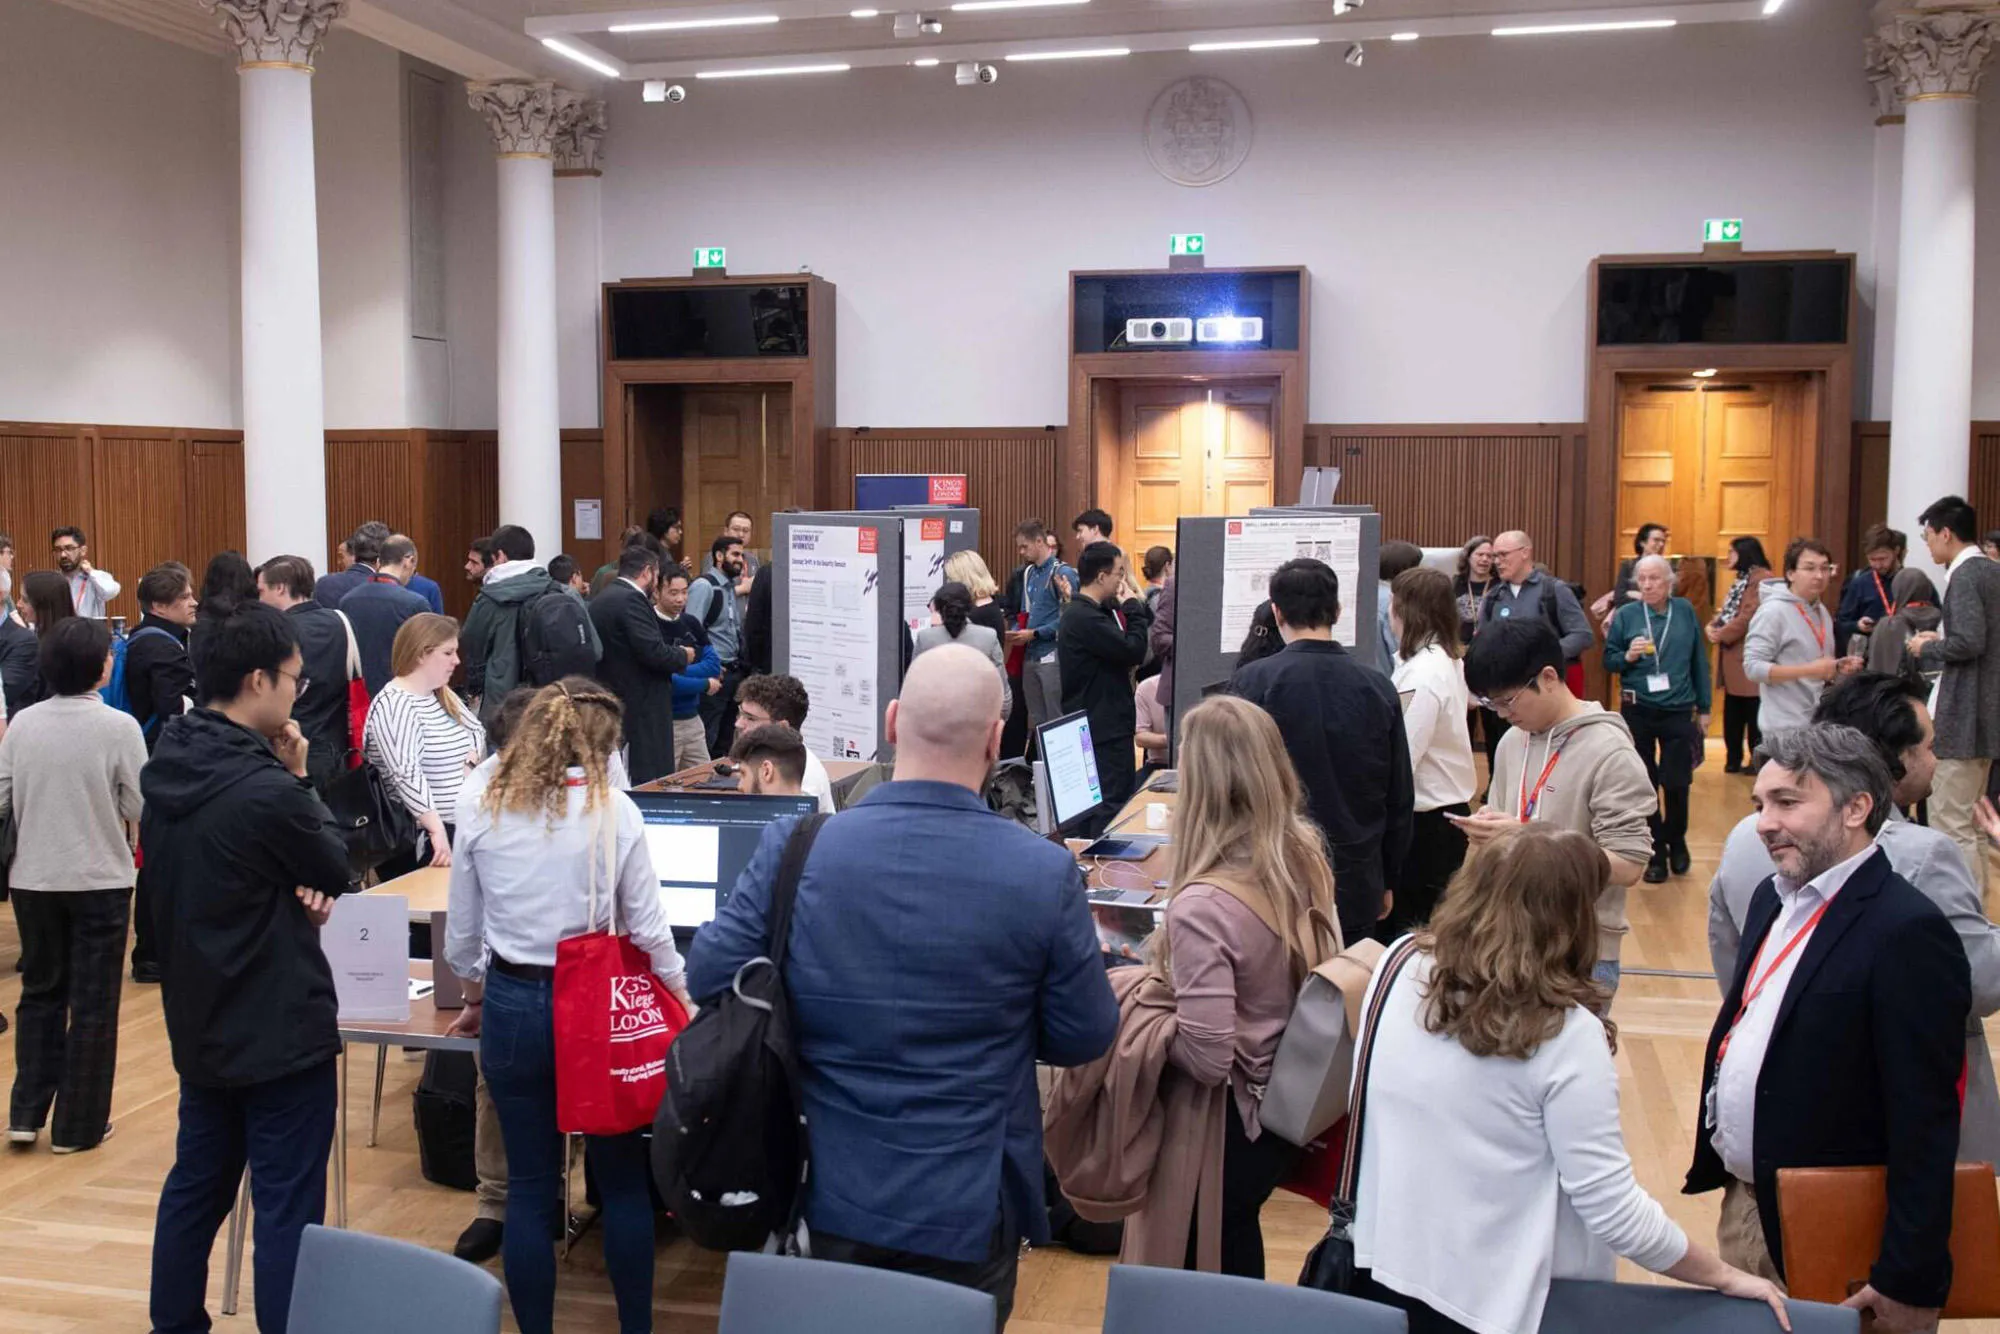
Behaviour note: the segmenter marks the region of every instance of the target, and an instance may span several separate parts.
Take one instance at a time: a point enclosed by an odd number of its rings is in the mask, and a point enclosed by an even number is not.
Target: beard
[[[1779,868],[1789,880],[1803,884],[1821,875],[1845,859],[1848,855],[1844,830],[1837,826],[1798,837],[1791,848],[1781,854],[1767,846]],[[1793,864],[1789,867],[1785,864],[1788,860]]]

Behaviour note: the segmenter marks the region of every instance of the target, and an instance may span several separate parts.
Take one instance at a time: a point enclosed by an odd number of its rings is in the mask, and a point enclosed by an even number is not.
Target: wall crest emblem
[[[1255,134],[1250,107],[1238,90],[1222,80],[1206,76],[1190,76],[1168,85],[1155,99],[1145,120],[1144,139],[1148,159],[1163,178],[1190,188],[1211,185],[1227,178],[1247,160]]]

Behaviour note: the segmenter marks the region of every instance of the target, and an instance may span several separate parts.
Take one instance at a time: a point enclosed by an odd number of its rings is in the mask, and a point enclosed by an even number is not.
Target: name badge
[[[1511,616],[1511,608],[1503,606],[1499,609],[1498,613],[1500,617],[1505,618]]]
[[[1717,1108],[1718,1090],[1716,1082],[1712,1081],[1704,1099],[1704,1128],[1712,1132],[1717,1127]]]
[[[1659,694],[1667,692],[1671,686],[1670,678],[1667,674],[1657,673],[1646,676],[1646,688],[1649,693]]]

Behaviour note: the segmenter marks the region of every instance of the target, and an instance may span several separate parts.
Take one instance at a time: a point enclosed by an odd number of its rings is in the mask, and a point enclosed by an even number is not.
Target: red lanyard
[[[1878,572],[1871,568],[1870,572],[1880,599],[1885,609],[1884,613],[1885,617],[1895,615],[1896,607],[1891,600],[1883,585]]]
[[[1528,788],[1525,767],[1522,772],[1518,806],[1520,822],[1526,823],[1531,820],[1542,793],[1560,757],[1561,749],[1559,744],[1550,753],[1531,793]]]
[[[1802,604],[1794,603],[1795,607],[1798,612],[1806,621],[1814,636],[1820,652],[1825,655],[1827,632],[1815,615]]]
[[[1781,949],[1761,978],[1757,976],[1757,966],[1761,962],[1764,948],[1769,942],[1769,937],[1762,943],[1747,975],[1748,981],[1737,1011],[1717,1050],[1716,1064],[1719,1069],[1733,1036],[1734,1030],[1750,1006],[1789,956],[1810,934],[1826,913],[1833,900],[1827,898],[1810,916]]]

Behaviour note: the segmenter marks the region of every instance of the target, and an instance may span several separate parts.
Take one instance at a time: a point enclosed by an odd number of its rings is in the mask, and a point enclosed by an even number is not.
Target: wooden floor
[[[32,1151],[0,1150],[0,1331],[144,1330],[153,1213],[175,1131],[175,1093],[157,988],[127,984],[122,1012],[114,1139],[95,1152],[57,1159],[44,1142]],[[1628,972],[1613,1009],[1622,1033],[1618,1057],[1625,1133],[1642,1182],[1696,1238],[1712,1240],[1716,1197],[1689,1199],[1677,1194],[1695,1126],[1702,1044],[1719,1001],[1711,980],[1634,977]],[[408,1108],[420,1065],[391,1058],[380,1146],[363,1148],[369,1084],[365,1051],[353,1077],[352,1224],[369,1231],[447,1250],[472,1215],[472,1197],[422,1181]],[[1729,827],[1748,809],[1749,779],[1723,775],[1714,748],[1713,761],[1699,770],[1693,801],[1693,874],[1659,886],[1634,886],[1624,966],[1706,972],[1705,916],[1708,876]],[[1083,1334],[1101,1326],[1106,1264],[1058,1250],[1036,1251],[1022,1265],[1013,1334]],[[664,1334],[714,1330],[722,1276],[721,1259],[674,1240],[660,1247],[655,1326]],[[594,1237],[585,1239],[562,1273],[556,1323],[564,1331],[616,1331],[615,1315]],[[1281,1194],[1264,1214],[1271,1276],[1289,1282],[1324,1223],[1319,1209]],[[0,916],[0,1004],[11,1014],[21,990],[13,966],[19,944],[10,913]],[[217,1321],[223,1331],[252,1329],[249,1274],[245,1273],[243,1315]],[[13,1042],[0,1038],[0,1083],[12,1082]],[[222,1266],[219,1246],[210,1279],[211,1312],[218,1312]],[[1953,1330],[2000,1334],[2000,1321],[1952,1326]]]

